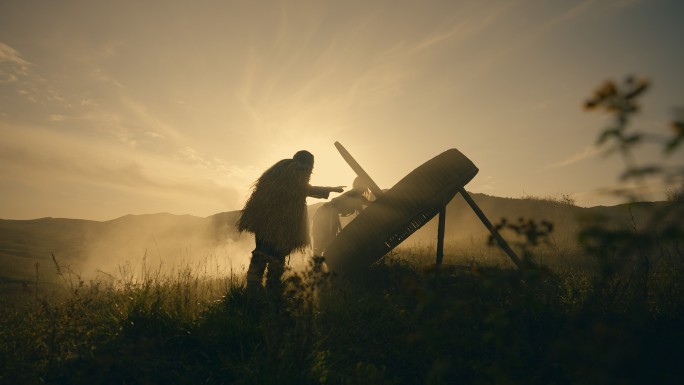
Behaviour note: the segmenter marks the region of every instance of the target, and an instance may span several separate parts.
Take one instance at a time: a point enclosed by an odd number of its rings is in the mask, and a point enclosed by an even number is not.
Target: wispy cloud
[[[590,159],[595,157],[601,153],[601,149],[599,147],[591,145],[584,148],[581,152],[571,155],[560,161],[552,164],[546,167],[546,169],[550,169],[559,168],[567,166],[586,160]]]
[[[221,177],[214,181],[221,186],[227,183],[236,183],[243,186],[247,183],[251,183],[257,174],[258,170],[251,166],[241,167],[231,164],[222,159],[209,156],[189,146],[180,150],[179,153],[184,161],[191,165],[205,170]]]
[[[633,6],[646,0],[615,0],[613,4],[617,7],[628,7]]]
[[[0,90],[6,92],[13,92],[34,103],[55,103],[64,104],[64,98],[61,92],[35,70],[37,66],[23,57],[20,52],[15,49],[4,42],[0,42],[0,83],[6,83],[13,84],[13,86],[4,90]]]
[[[152,112],[142,103],[124,94],[120,94],[119,101],[126,112],[130,113],[132,118],[139,123],[142,128],[142,132],[155,132],[179,144],[187,143],[187,139],[181,130],[177,129],[173,124],[169,123],[162,118]]]
[[[645,0],[572,0],[574,1],[558,2],[551,13],[540,15],[544,21],[537,23],[528,23],[525,27],[517,29],[515,39],[507,40],[508,44],[493,47],[490,53],[483,56],[482,62],[477,69],[479,76],[483,76],[490,68],[507,61],[507,57],[511,57],[540,39],[552,34],[554,30],[571,25],[589,17],[612,17],[628,6],[633,6]],[[524,1],[523,7],[539,8],[534,1]],[[508,16],[503,12],[502,17]]]
[[[32,64],[23,58],[19,52],[10,46],[3,42],[0,42],[0,83],[15,83],[30,72],[29,68]]]
[[[49,116],[49,120],[55,122],[63,121],[67,118],[63,115],[59,114],[53,114]]]
[[[472,11],[473,13],[468,17],[457,20],[453,26],[445,31],[438,31],[424,38],[412,47],[408,52],[412,55],[425,50],[430,49],[443,42],[454,43],[463,41],[485,30],[502,17],[506,15],[509,10],[519,4],[519,1],[508,1],[492,6],[483,6]]]
[[[611,13],[627,7],[633,6],[643,1],[644,0],[600,0],[578,0],[575,5],[561,12],[544,24],[542,28],[547,29],[555,27],[559,25],[566,24],[585,17],[590,14],[602,15],[607,13]]]
[[[90,141],[37,128],[23,129],[12,126],[0,126],[2,130],[0,145],[0,175],[9,180],[44,180],[47,187],[50,180],[70,181],[133,191],[143,194],[155,194],[185,196],[198,195],[224,202],[237,197],[236,190],[215,183],[211,173],[198,172],[196,167],[187,163],[130,150],[100,141]]]
[[[599,0],[580,0],[577,4],[573,6],[569,9],[559,14],[550,20],[546,25],[547,28],[555,25],[560,24],[571,21],[580,17],[584,15],[589,12],[598,1]]]
[[[145,104],[130,96],[125,89],[115,87],[108,89],[99,96],[100,101],[95,102],[91,99],[83,99],[78,107],[73,110],[73,115],[68,118],[74,122],[72,129],[87,132],[91,135],[97,132],[99,136],[109,138],[114,137],[122,143],[132,146],[136,146],[141,142],[153,140],[159,143],[159,139],[164,139],[164,144],[168,154],[177,148],[184,146],[187,140],[184,134],[172,124],[150,110]],[[53,115],[51,120],[58,120],[60,115]]]
[[[86,98],[88,99],[82,99],[80,102],[80,106],[83,107],[92,107],[100,105],[92,99],[90,98]]]
[[[106,83],[112,84],[119,88],[125,88],[124,84],[120,82],[113,77],[109,74],[102,68],[97,67],[90,70],[89,76],[95,80]]]
[[[22,57],[19,52],[10,46],[3,42],[0,42],[0,62],[9,62],[22,67],[26,68],[31,65],[31,64]]]

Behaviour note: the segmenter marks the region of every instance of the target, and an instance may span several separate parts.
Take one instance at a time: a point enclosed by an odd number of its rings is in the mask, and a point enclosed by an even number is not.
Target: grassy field
[[[482,236],[448,245],[443,266],[435,270],[433,236],[397,249],[374,265],[347,277],[331,276],[316,259],[308,267],[288,272],[285,292],[276,298],[244,291],[244,273],[209,274],[207,269],[120,269],[118,274],[85,280],[63,267],[53,254],[54,276],[47,276],[45,243],[53,246],[63,229],[35,232],[51,242],[27,243],[23,239],[38,240],[29,230],[55,221],[1,221],[3,246],[10,265],[21,267],[0,277],[12,291],[0,291],[0,384],[573,384],[681,384],[684,378],[684,202],[684,185],[668,194],[668,202],[621,205],[617,223],[614,208],[578,209],[571,196],[549,199],[526,197],[509,210],[496,211],[497,200],[482,195],[478,203],[486,211],[521,220],[497,223],[525,264],[519,271]],[[607,80],[585,104],[587,110],[606,110],[615,120],[598,137],[598,146],[609,144],[628,161],[621,178],[645,187],[649,175],[682,182],[684,171],[680,163],[634,164],[631,151],[645,137],[629,128],[630,117],[639,110],[635,99],[648,88],[648,82],[630,77],[622,85]],[[673,136],[659,142],[666,158],[684,143],[684,121],[672,121]],[[465,230],[469,220],[455,201],[447,212],[450,226]],[[223,235],[230,212],[209,219],[210,232]],[[136,232],[134,217],[124,217],[105,226]],[[40,255],[40,263],[28,263],[16,250]],[[636,190],[614,191],[632,202],[639,201]],[[574,223],[570,212],[582,211],[586,221]],[[535,215],[554,216],[555,228]],[[424,234],[434,234],[434,224],[426,224]],[[76,245],[85,243],[79,238],[65,246]],[[85,221],[70,224],[87,227]],[[157,215],[144,220],[161,220]],[[34,270],[36,279],[27,280]]]
[[[219,277],[187,267],[168,272],[145,268],[135,273],[122,269],[119,276],[85,282],[53,262],[62,286],[40,287],[40,282],[25,285],[23,291],[5,299],[0,315],[0,382],[10,384],[203,384],[607,384],[678,384],[684,374],[681,349],[684,344],[684,259],[679,238],[659,238],[659,242],[649,242],[633,234],[622,242],[603,233],[579,250],[544,244],[536,246],[523,237],[514,246],[533,266],[523,271],[515,270],[498,249],[476,242],[468,249],[449,248],[438,276],[434,266],[434,245],[421,245],[400,248],[369,269],[346,279],[329,276],[316,260],[305,270],[289,273],[287,291],[281,299],[245,292],[240,274]],[[630,249],[601,249],[601,244],[624,245]]]

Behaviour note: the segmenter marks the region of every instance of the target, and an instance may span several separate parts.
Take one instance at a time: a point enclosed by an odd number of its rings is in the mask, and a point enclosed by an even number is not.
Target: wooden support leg
[[[521,269],[523,268],[523,264],[519,257],[515,253],[509,246],[496,229],[487,218],[480,208],[476,204],[470,196],[462,186],[459,190],[460,193],[476,214],[485,226],[490,232],[501,248],[506,252],[509,257],[518,268]]]
[[[444,238],[445,228],[446,206],[445,204],[440,210],[439,215],[438,229],[438,233],[436,251],[436,263],[435,267],[437,276],[440,272],[440,267],[442,263],[443,259]]]

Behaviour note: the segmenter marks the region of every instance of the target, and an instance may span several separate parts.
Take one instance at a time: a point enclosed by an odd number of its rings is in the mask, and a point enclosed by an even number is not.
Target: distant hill
[[[97,221],[56,218],[44,218],[32,220],[0,220],[0,283],[13,284],[38,280],[55,281],[56,273],[51,254],[55,255],[60,265],[84,273],[100,270],[110,274],[115,273],[122,261],[138,261],[145,258],[152,267],[158,262],[168,265],[178,261],[190,262],[221,252],[221,257],[238,266],[248,260],[253,243],[249,235],[238,236],[233,227],[239,212],[230,211],[203,218],[190,215],[155,214],[143,215],[128,215],[109,221]],[[473,198],[493,223],[498,223],[503,216],[513,222],[520,218],[552,221],[555,225],[555,238],[564,242],[573,242],[583,220],[602,215],[618,227],[644,224],[647,216],[646,208],[659,203],[653,203],[585,208],[544,200],[504,198],[472,193]],[[456,242],[469,239],[474,242],[483,242],[488,234],[485,228],[462,198],[458,195],[447,205],[446,242]],[[435,243],[438,223],[435,218],[409,238],[407,242]],[[309,207],[310,217],[321,203]]]
[[[97,221],[59,218],[44,218],[32,220],[0,220],[0,283],[18,283],[56,280],[56,267],[52,259],[53,253],[63,269],[69,268],[78,273],[90,273],[98,269],[111,274],[116,273],[117,265],[127,260],[136,261],[146,257],[153,267],[157,261],[185,258],[189,260],[206,251],[237,240],[238,235],[233,228],[238,213],[234,211],[214,215],[204,218],[188,215],[174,215],[165,213],[142,215],[128,215],[109,221]]]
[[[505,198],[476,193],[470,193],[473,199],[493,224],[499,223],[503,217],[510,223],[516,222],[521,218],[525,220],[532,219],[536,221],[547,220],[554,224],[554,236],[561,240],[575,240],[578,232],[584,225],[592,221],[601,219],[611,226],[632,226],[632,219],[636,226],[644,225],[650,217],[650,208],[664,203],[662,202],[648,202],[625,204],[613,206],[599,206],[586,208],[544,199],[529,199]],[[485,237],[489,234],[482,223],[460,195],[456,195],[447,206],[445,239],[456,241],[480,236]],[[437,227],[437,222],[436,217],[413,235],[413,240],[423,240],[436,239]]]

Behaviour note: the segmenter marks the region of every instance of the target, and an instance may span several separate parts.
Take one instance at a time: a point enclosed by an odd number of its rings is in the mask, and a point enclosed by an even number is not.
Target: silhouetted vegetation
[[[684,343],[684,207],[679,197],[664,204],[637,203],[639,189],[620,192],[634,199],[627,209],[649,212],[648,221],[632,220],[628,226],[618,226],[598,216],[587,218],[578,240],[582,253],[568,263],[550,268],[541,263],[539,250],[558,228],[537,218],[501,222],[498,227],[530,263],[524,271],[471,259],[468,264],[443,266],[439,277],[434,276],[433,251],[428,248],[394,252],[361,274],[344,280],[327,273],[318,257],[303,272],[290,272],[282,299],[246,293],[242,278],[208,279],[185,269],[170,277],[148,271],[138,278],[126,273],[108,283],[84,282],[55,264],[68,292],[48,297],[30,289],[0,309],[0,383],[107,384],[249,384],[254,383],[353,384],[676,384],[684,378],[680,351]],[[638,184],[653,176],[676,182],[683,175],[681,165],[638,165],[630,150],[647,137],[629,128],[630,118],[638,109],[638,97],[649,87],[647,82],[629,79],[621,87],[609,81],[586,103],[591,109],[604,108],[616,119],[599,137],[599,145],[608,145],[627,160],[624,178]],[[681,150],[682,123],[674,122],[675,136],[654,140],[669,157]]]

